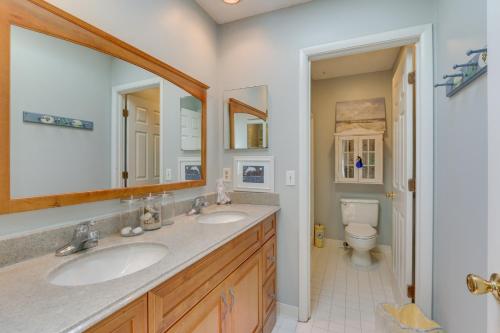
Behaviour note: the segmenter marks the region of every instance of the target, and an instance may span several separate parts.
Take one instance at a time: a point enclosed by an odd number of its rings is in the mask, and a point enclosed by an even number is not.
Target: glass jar
[[[176,215],[175,206],[175,197],[174,193],[170,192],[164,192],[159,195],[161,198],[161,212],[162,224],[163,226],[168,225],[170,225],[174,223],[173,219]]]
[[[132,196],[130,198],[124,199],[120,201],[121,206],[120,217],[122,228],[126,227],[130,227],[132,229],[136,228],[139,224],[140,209],[142,205],[140,200]]]
[[[142,199],[142,206],[140,220],[141,226],[145,231],[155,230],[161,228],[162,224],[161,211],[161,197],[150,195]]]

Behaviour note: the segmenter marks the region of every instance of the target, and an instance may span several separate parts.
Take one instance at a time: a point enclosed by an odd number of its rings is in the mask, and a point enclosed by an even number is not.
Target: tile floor
[[[372,270],[365,270],[353,267],[348,260],[349,251],[345,250],[333,241],[327,243],[324,249],[314,248],[312,252],[312,276],[311,301],[312,309],[311,318],[308,323],[297,323],[296,318],[281,314],[278,318],[273,333],[300,333],[305,332],[310,333],[323,332],[338,333],[375,333],[375,304],[387,302],[394,303],[392,283],[392,276],[390,270],[390,259],[385,258],[384,254],[378,252],[374,256],[378,262]]]

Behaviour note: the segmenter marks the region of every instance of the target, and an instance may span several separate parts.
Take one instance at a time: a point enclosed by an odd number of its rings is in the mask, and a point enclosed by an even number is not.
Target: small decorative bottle
[[[163,226],[170,225],[174,223],[173,218],[174,218],[176,214],[175,209],[175,197],[174,193],[170,192],[164,192],[158,196],[162,197],[161,198],[161,212],[162,224]]]
[[[142,205],[140,220],[142,228],[147,231],[154,230],[161,228],[162,224],[161,211],[161,197],[150,195],[142,199],[143,207]]]
[[[120,202],[122,208],[120,214],[121,223],[122,227],[121,231],[121,235],[125,237],[136,236],[142,234],[143,232],[142,228],[139,225],[139,218],[141,205],[141,201],[132,196],[126,199],[122,199]]]

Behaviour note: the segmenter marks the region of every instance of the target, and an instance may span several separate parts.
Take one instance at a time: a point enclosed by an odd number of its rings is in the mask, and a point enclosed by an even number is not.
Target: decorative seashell
[[[40,122],[47,124],[53,124],[55,121],[54,117],[50,116],[44,116],[40,117]]]
[[[459,85],[461,82],[462,84],[463,78],[461,77],[454,77],[453,80],[453,84],[455,85]]]
[[[141,221],[147,221],[151,219],[152,218],[152,214],[148,212],[148,213],[143,214],[140,218]]]
[[[481,68],[487,66],[487,52],[480,54],[478,60],[478,67]]]
[[[153,214],[158,213],[158,210],[151,206],[147,206],[145,209],[149,212]]]
[[[143,231],[143,230],[140,226],[135,228],[132,230],[133,233],[137,235],[138,234],[142,233]]]
[[[129,233],[133,230],[132,229],[131,227],[125,227],[121,229],[121,235],[125,236],[129,234],[131,234]]]
[[[74,119],[73,121],[72,119],[72,126],[77,127],[82,127],[83,125],[82,121]]]

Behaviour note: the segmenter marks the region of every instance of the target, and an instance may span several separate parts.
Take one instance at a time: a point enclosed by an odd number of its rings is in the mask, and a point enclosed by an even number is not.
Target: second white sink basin
[[[197,222],[204,224],[220,224],[231,223],[239,221],[244,219],[249,215],[243,212],[231,211],[219,211],[201,215],[197,217]]]
[[[60,266],[50,273],[48,279],[51,284],[62,286],[76,286],[87,285],[107,281],[125,276],[136,272],[146,268],[156,263],[166,256],[168,252],[167,247],[163,245],[154,243],[135,243],[131,244],[118,246],[96,251],[89,254],[85,254],[67,263]]]

